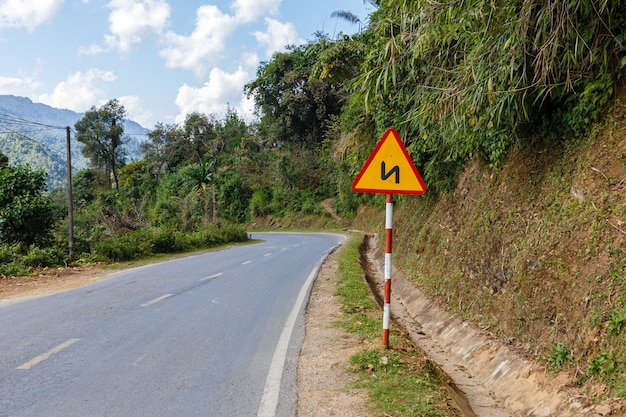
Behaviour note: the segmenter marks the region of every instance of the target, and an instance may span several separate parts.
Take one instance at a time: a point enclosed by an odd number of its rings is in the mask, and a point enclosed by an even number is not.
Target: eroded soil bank
[[[571,386],[570,381],[561,379],[547,372],[544,367],[518,353],[514,346],[509,346],[499,341],[488,332],[472,326],[446,310],[445,306],[434,303],[417,288],[406,280],[400,271],[393,267],[391,311],[395,322],[406,330],[412,341],[449,375],[476,415],[480,417],[530,416],[545,417],[550,416],[571,417],[626,416],[626,403],[622,400],[607,400],[601,403],[595,403],[581,390]],[[384,254],[377,239],[372,236],[365,236],[362,261],[370,285],[381,295],[384,277]]]

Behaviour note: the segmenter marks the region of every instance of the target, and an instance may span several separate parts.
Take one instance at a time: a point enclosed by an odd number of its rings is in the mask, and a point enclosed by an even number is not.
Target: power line
[[[36,143],[61,157],[65,158],[65,155],[60,151],[55,149],[50,146],[35,139],[19,131],[10,128],[1,124],[0,123],[0,128],[5,129],[6,132],[3,132],[3,134],[12,133],[22,137],[32,142]],[[9,136],[4,136],[2,143],[3,146]]]
[[[56,126],[38,122],[25,119],[12,115],[0,112],[0,120],[6,118],[2,121],[16,124],[30,126],[34,126],[57,130],[58,129],[63,130],[67,128],[64,126]]]

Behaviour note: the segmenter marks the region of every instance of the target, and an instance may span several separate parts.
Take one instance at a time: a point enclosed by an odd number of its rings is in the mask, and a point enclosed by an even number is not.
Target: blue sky
[[[365,23],[373,8],[361,0],[227,0],[200,1],[188,0],[0,0],[0,93],[27,97],[34,101],[61,108],[82,112],[116,98],[124,105],[130,118],[151,129],[156,122],[181,123],[187,113],[196,111],[222,117],[228,105],[248,120],[252,120],[253,103],[245,98],[242,87],[254,78],[260,62],[269,60],[274,52],[283,50],[286,44],[303,44],[318,30],[333,37],[340,32],[351,34],[359,30],[359,26],[331,17],[332,12],[339,10],[351,11]]]

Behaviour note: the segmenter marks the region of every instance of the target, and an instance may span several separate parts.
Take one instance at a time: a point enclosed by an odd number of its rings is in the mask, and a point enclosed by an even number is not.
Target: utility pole
[[[72,181],[71,156],[70,126],[66,126],[66,139],[67,161],[67,165],[66,169],[67,175],[67,183],[68,205],[68,243],[69,257],[71,258],[73,254],[74,250],[74,241],[73,218],[73,204]]]

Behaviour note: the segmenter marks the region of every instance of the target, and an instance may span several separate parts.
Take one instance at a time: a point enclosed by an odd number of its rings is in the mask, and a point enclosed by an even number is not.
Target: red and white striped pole
[[[393,194],[387,194],[386,201],[385,235],[385,249],[384,272],[384,298],[383,321],[383,343],[386,348],[389,348],[390,311],[391,291],[392,252],[392,228],[393,206]]]

